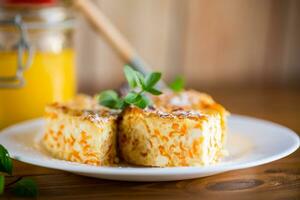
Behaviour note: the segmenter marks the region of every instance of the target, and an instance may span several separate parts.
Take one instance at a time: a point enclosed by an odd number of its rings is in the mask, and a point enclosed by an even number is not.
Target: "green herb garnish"
[[[181,76],[177,76],[169,85],[170,89],[171,89],[175,92],[179,92],[183,90],[185,86],[185,81],[183,77]]]
[[[14,195],[21,197],[36,197],[37,195],[37,188],[36,183],[32,180],[28,178],[19,178],[21,179],[17,181],[9,184],[6,186],[11,186],[12,190],[11,190]],[[11,159],[7,150],[4,146],[0,144],[0,195],[3,194],[5,187],[5,178],[4,174],[8,174],[11,175],[12,173],[13,166],[12,159]]]
[[[15,184],[12,188],[12,192],[15,196],[22,197],[36,197],[38,193],[37,189],[37,185],[36,184],[32,179],[27,178],[23,178]]]
[[[97,100],[101,105],[114,109],[120,109],[124,107],[124,103],[126,103],[121,99],[120,99],[118,95],[115,91],[111,90],[107,90],[102,92],[97,96]]]
[[[137,71],[133,69],[128,65],[125,65],[124,69],[124,73],[130,89],[129,93],[125,97],[121,97],[113,90],[107,90],[100,93],[97,97],[98,102],[102,105],[114,109],[123,109],[129,105],[134,105],[142,109],[150,105],[151,105],[151,101],[145,94],[146,92],[150,93],[154,95],[159,95],[163,93],[154,87],[158,83],[161,78],[161,72],[155,72],[151,73],[146,76]]]
[[[0,172],[6,173],[10,175],[12,174],[12,161],[7,150],[1,145],[0,146]]]
[[[5,179],[3,175],[0,175],[0,195],[3,194],[5,185]]]

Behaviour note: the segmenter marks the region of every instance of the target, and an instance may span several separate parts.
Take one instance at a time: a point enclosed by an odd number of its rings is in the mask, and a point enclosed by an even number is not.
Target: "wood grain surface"
[[[84,177],[65,172],[38,167],[18,162],[14,162],[14,175],[6,180],[9,182],[21,176],[28,176],[36,180],[39,186],[39,195],[38,199],[137,199],[153,199],[157,200],[164,199],[183,199],[187,200],[192,199],[247,199],[251,200],[256,199],[300,199],[300,149],[291,155],[283,159],[257,167],[242,170],[238,170],[208,177],[190,180],[166,182],[157,182],[147,183],[127,182],[111,181]],[[300,94],[299,89],[273,89],[253,90],[225,90],[209,91],[217,100],[221,102],[233,113],[243,114],[262,118],[282,124],[300,133]],[[0,199],[13,199],[9,196],[2,196]]]
[[[245,85],[249,84],[258,86],[273,85],[300,85],[300,62],[299,58],[300,50],[300,0],[287,0],[283,1],[275,0],[228,0],[224,1],[216,0],[102,0],[93,0],[118,28],[136,49],[141,56],[156,70],[162,71],[164,80],[169,81],[179,74],[184,75],[189,85],[195,86],[199,85],[210,87]],[[83,19],[79,19],[76,37],[76,42],[79,89],[90,88],[96,93],[100,90],[118,86],[125,80],[122,71],[123,62],[107,43],[104,38],[96,35]]]

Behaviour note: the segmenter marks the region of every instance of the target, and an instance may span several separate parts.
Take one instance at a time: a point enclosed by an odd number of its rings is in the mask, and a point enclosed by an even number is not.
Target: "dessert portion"
[[[129,106],[124,110],[122,119],[119,126],[119,136],[118,136],[120,156],[128,163],[145,166],[169,167],[174,166],[203,166],[216,163],[224,156],[224,146],[226,138],[226,119],[227,111],[219,104],[214,101],[209,95],[191,90],[178,93],[168,91],[161,95],[152,97],[153,105],[143,109],[133,106]]]
[[[116,139],[117,131],[116,133],[117,126],[116,122],[118,113],[107,108],[99,105],[93,98],[85,96],[79,96],[72,101],[67,103],[54,103],[46,107],[46,128],[44,136],[42,140],[43,146],[55,157],[60,159],[98,166],[113,165],[116,158]]]
[[[115,164],[119,157],[129,164],[158,167],[187,166],[204,166],[217,163],[224,155],[224,149],[226,138],[226,117],[228,113],[222,106],[214,101],[209,95],[192,90],[183,90],[184,80],[179,78],[170,84],[172,91],[168,89],[162,92],[156,86],[162,76],[160,72],[152,72],[144,75],[127,65],[123,69],[129,86],[121,96],[115,90],[104,90],[95,97],[79,96],[69,103],[55,103],[46,107],[46,130],[43,140],[43,144],[50,153],[57,158],[82,163],[100,166]]]

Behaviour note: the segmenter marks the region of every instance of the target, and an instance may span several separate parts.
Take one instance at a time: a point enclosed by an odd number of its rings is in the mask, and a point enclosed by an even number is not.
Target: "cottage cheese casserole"
[[[116,157],[116,130],[117,126],[116,122],[117,118],[117,113],[97,104],[95,100],[90,97],[84,96],[79,96],[72,101],[67,103],[54,103],[46,107],[46,130],[42,141],[43,145],[54,157],[65,160],[100,166],[114,164]]]
[[[82,163],[100,166],[114,165],[118,161],[119,157],[127,163],[144,166],[164,167],[175,166],[204,166],[213,164],[219,162],[224,155],[224,147],[226,139],[226,121],[227,111],[219,104],[214,101],[209,95],[191,90],[176,93],[168,90],[159,96],[150,96],[153,104],[144,109],[131,105],[126,107],[123,111],[109,109],[98,104],[95,99],[85,96],[79,96],[72,101],[67,103],[54,103],[46,107],[46,130],[42,142],[45,148],[56,158]]]
[[[123,118],[120,123],[119,138],[119,143],[120,155],[126,162],[138,165],[163,167],[174,166],[203,166],[217,163],[224,155],[224,147],[226,139],[226,119],[227,111],[219,104],[214,101],[209,95],[191,90],[179,93],[165,92],[162,95],[153,97],[154,106],[142,109],[133,106],[126,108],[123,114]]]

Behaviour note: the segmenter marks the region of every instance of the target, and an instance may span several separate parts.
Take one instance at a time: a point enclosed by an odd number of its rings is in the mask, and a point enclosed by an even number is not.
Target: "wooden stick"
[[[120,32],[101,11],[101,10],[94,5],[90,0],[76,0],[74,6],[81,11],[87,20],[94,28],[98,33],[105,37],[105,38],[117,52],[126,63],[128,63],[137,70],[145,74],[149,73],[151,71],[147,64],[139,57],[136,51],[130,44],[126,39]]]

